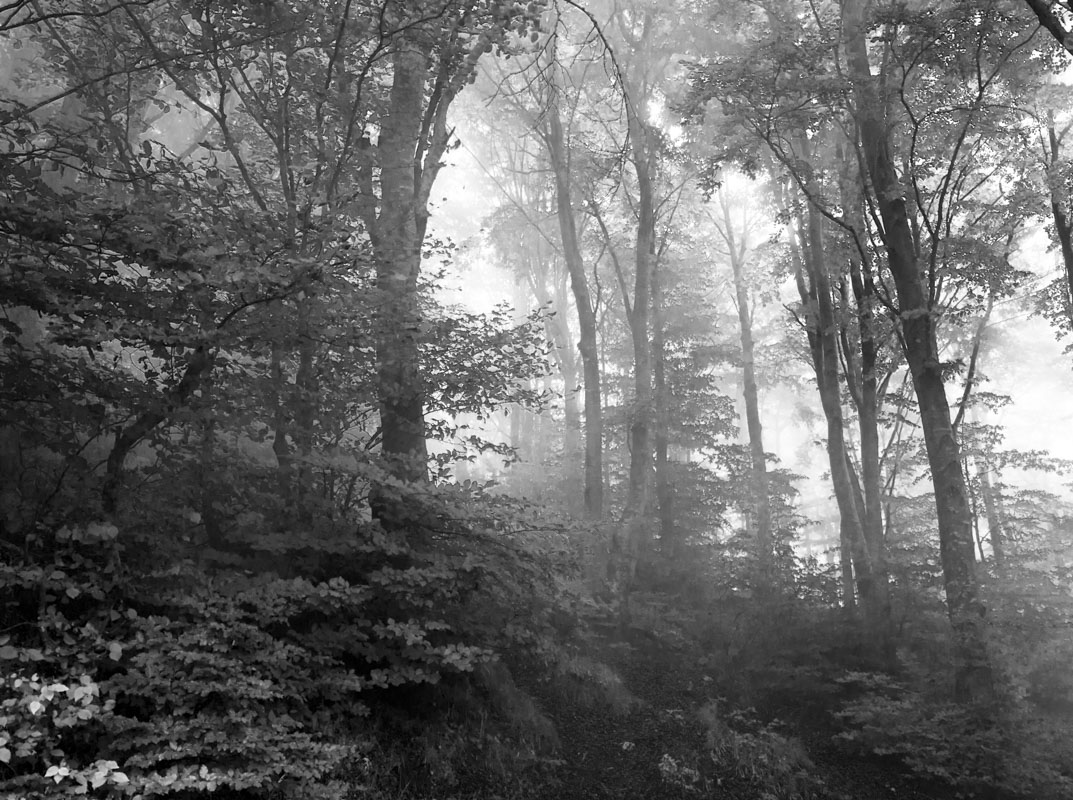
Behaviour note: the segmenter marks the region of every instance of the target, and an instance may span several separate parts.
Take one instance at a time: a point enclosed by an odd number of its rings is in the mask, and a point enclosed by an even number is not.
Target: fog
[[[1057,0],[258,0],[38,0],[0,4],[0,797],[228,800],[830,800],[1069,799],[1073,784],[1073,15]]]

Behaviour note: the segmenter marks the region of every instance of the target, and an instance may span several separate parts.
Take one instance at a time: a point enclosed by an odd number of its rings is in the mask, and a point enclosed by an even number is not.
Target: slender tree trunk
[[[847,381],[856,383],[856,391],[852,392],[857,408],[860,439],[861,480],[863,484],[863,497],[860,505],[864,510],[862,522],[863,544],[860,555],[868,560],[869,592],[870,631],[876,638],[880,653],[886,659],[893,657],[893,636],[890,586],[882,508],[881,446],[878,421],[880,398],[878,374],[879,347],[875,312],[876,294],[870,266],[858,251],[852,250],[849,257],[849,278],[856,311],[859,345],[859,369],[856,375],[847,373]],[[845,160],[841,183],[843,204],[855,230],[863,234],[865,227],[861,210],[863,204],[858,187],[856,164]],[[848,339],[846,361],[852,364]]]
[[[850,520],[843,518],[840,513],[839,532],[839,561],[841,573],[840,578],[843,601],[843,608],[847,616],[851,618],[856,616],[857,609],[856,588],[856,579],[853,568],[853,541],[856,533]]]
[[[656,216],[649,132],[634,110],[629,113],[631,144],[631,156],[637,179],[637,224],[635,250],[634,296],[629,321],[634,360],[634,395],[629,425],[630,461],[626,516],[639,516],[645,513],[649,499],[649,490],[653,461],[652,436],[653,384],[651,325],[653,275],[655,264],[656,240],[655,232]]]
[[[863,512],[854,487],[856,476],[852,475],[847,453],[839,376],[837,329],[825,257],[822,227],[819,213],[810,203],[806,210],[806,226],[802,236],[802,257],[797,259],[797,287],[803,304],[808,311],[807,323],[811,354],[827,430],[826,443],[832,484],[840,516],[840,539],[843,551],[848,550],[853,565],[852,572],[856,585],[861,591],[862,605],[870,600],[871,575],[867,558],[862,558],[860,551],[864,541],[863,528]],[[846,556],[843,552],[843,581],[847,581]],[[854,598],[853,590],[844,592],[847,604]],[[807,269],[809,281],[805,279],[802,269]]]
[[[986,639],[985,609],[978,596],[971,519],[961,459],[938,356],[934,317],[923,285],[918,254],[901,182],[892,161],[890,131],[870,69],[863,0],[848,0],[844,6],[844,39],[856,102],[856,113],[863,159],[883,225],[883,239],[900,306],[900,321],[905,351],[916,392],[935,495],[947,607],[954,634],[955,664],[955,698],[961,701],[991,701],[995,695]]]
[[[319,393],[316,371],[316,340],[313,328],[313,311],[317,301],[314,295],[308,292],[297,301],[298,364],[295,374],[295,395],[294,436],[298,459],[295,489],[299,515],[304,513],[304,505],[313,491],[313,478],[312,459]]]
[[[624,299],[633,352],[633,399],[629,410],[627,441],[630,456],[626,503],[621,523],[613,533],[607,575],[618,597],[620,623],[624,628],[630,620],[630,597],[641,557],[649,542],[648,514],[653,466],[653,420],[654,402],[651,328],[652,306],[652,281],[656,258],[656,217],[649,132],[638,115],[632,99],[627,98],[627,114],[630,139],[630,155],[637,179],[635,258],[633,297],[631,305],[623,283]]]
[[[573,361],[573,352],[566,351],[561,362],[561,370],[566,388],[563,400],[565,427],[563,445],[567,476],[575,486],[578,477],[577,464],[577,455],[582,451],[580,435],[583,429],[583,419],[577,391],[578,378],[576,366]]]
[[[1002,517],[1001,500],[1000,495],[991,478],[991,469],[985,460],[976,457],[975,461],[988,527],[988,537],[991,547],[996,570],[1001,574],[1006,568],[1005,533]]]
[[[854,616],[857,609],[857,589],[869,587],[871,573],[862,552],[863,545],[864,505],[847,450],[839,377],[837,329],[825,256],[822,220],[817,209],[807,202],[805,219],[798,219],[797,235],[791,242],[796,285],[805,315],[804,319],[812,363],[827,429],[826,445],[832,485],[839,514],[839,549],[843,603],[847,615]],[[792,206],[784,190],[779,190],[779,203],[786,212]],[[871,595],[862,592],[862,603],[867,602]]]
[[[576,508],[576,491],[579,477],[584,481],[584,472],[578,475],[579,455],[583,458],[584,452],[581,440],[583,429],[583,420],[577,388],[579,383],[577,364],[573,348],[568,345],[572,338],[564,316],[557,315],[554,319],[549,321],[555,328],[552,340],[555,344],[555,359],[564,383],[563,402],[564,421],[563,442],[563,479],[568,488],[572,506]],[[584,501],[584,490],[579,498]]]
[[[273,437],[272,448],[277,464],[277,482],[280,498],[288,505],[292,491],[292,459],[290,445],[287,438],[290,427],[289,420],[289,399],[287,395],[288,384],[285,378],[283,363],[283,342],[275,341],[272,345],[270,360],[270,381],[273,407]]]
[[[581,358],[584,389],[584,499],[587,516],[591,519],[601,519],[603,512],[603,415],[601,393],[601,378],[597,334],[597,321],[581,251],[572,201],[569,157],[560,116],[557,87],[549,85],[552,96],[547,110],[548,120],[547,143],[556,185],[556,206],[563,248],[579,323],[579,349]]]
[[[851,543],[851,551],[854,567],[855,580],[860,607],[863,612],[866,632],[873,640],[877,654],[885,660],[893,656],[890,624],[889,581],[884,571],[882,576],[876,574],[876,557],[870,545],[870,537],[867,531],[868,522],[866,498],[857,469],[847,445],[845,460],[860,524]]]
[[[638,565],[649,539],[648,515],[653,464],[653,415],[654,407],[652,343],[651,339],[652,287],[656,248],[655,229],[656,215],[648,131],[631,110],[628,114],[631,139],[631,157],[637,176],[637,228],[635,244],[635,268],[632,310],[628,313],[634,361],[634,395],[629,414],[628,440],[630,457],[626,505],[622,525],[613,538],[611,563],[619,593],[621,618],[624,623],[629,621],[629,603]]]
[[[656,491],[660,522],[661,548],[665,556],[673,559],[681,556],[682,544],[676,524],[674,508],[674,489],[671,463],[669,457],[669,437],[670,396],[666,373],[666,356],[663,280],[662,268],[657,263],[653,276],[653,334],[654,380],[656,413],[655,420],[655,453]]]
[[[720,204],[725,228],[723,236],[728,248],[733,275],[742,357],[743,390],[753,483],[753,504],[756,522],[756,542],[760,587],[766,592],[772,590],[774,583],[774,541],[768,485],[767,462],[763,439],[755,364],[755,347],[752,330],[752,317],[749,290],[745,277],[746,242],[736,240],[729,210],[725,196]]]
[[[553,356],[563,380],[564,389],[563,396],[564,421],[565,429],[563,434],[564,480],[573,489],[577,487],[579,477],[584,481],[584,473],[578,474],[579,455],[583,458],[584,451],[581,442],[583,427],[582,412],[579,402],[579,385],[578,358],[572,345],[573,339],[567,315],[563,313],[545,317],[549,339],[554,345]],[[565,292],[559,291],[553,307],[564,309],[570,305]],[[551,307],[553,302],[548,290],[544,289],[536,293],[544,307]]]

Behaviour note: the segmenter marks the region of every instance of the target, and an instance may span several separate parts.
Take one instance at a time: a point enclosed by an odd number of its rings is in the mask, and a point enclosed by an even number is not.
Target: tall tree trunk
[[[569,155],[565,140],[558,103],[559,95],[557,87],[550,83],[551,97],[547,111],[548,120],[547,143],[556,185],[556,207],[563,249],[579,323],[579,342],[584,388],[584,498],[586,513],[590,519],[601,519],[603,512],[603,415],[596,315],[589,287],[576,226],[572,198]]]
[[[634,362],[634,395],[629,414],[628,442],[630,459],[626,504],[622,526],[613,539],[612,562],[620,595],[620,609],[624,623],[629,617],[629,601],[638,565],[650,535],[647,521],[653,465],[653,417],[654,405],[651,327],[652,307],[652,281],[655,264],[656,240],[655,231],[656,217],[649,132],[637,115],[631,103],[627,103],[631,144],[631,158],[637,177],[637,221],[633,302],[628,315]]]
[[[617,594],[620,622],[624,627],[630,620],[630,597],[641,556],[648,544],[650,535],[647,516],[650,503],[651,476],[653,469],[653,417],[654,405],[651,327],[652,309],[652,281],[656,258],[656,212],[652,171],[652,156],[648,130],[638,115],[633,98],[627,97],[626,107],[630,142],[630,156],[637,182],[635,255],[633,296],[631,304],[621,272],[620,278],[633,352],[633,398],[628,415],[627,441],[629,452],[629,467],[626,502],[621,523],[613,533],[608,568],[608,577]]]
[[[846,560],[852,560],[852,574],[857,587],[864,589],[860,597],[862,604],[868,602],[871,576],[867,559],[860,556],[863,539],[863,510],[855,490],[856,476],[852,474],[847,452],[839,375],[837,328],[824,250],[822,224],[819,212],[810,203],[806,209],[806,221],[801,236],[801,252],[795,260],[797,288],[806,312],[811,355],[827,431],[826,444],[832,484],[840,517],[840,543],[842,548],[844,599],[848,607],[855,604],[855,593],[847,584]]]
[[[877,298],[870,266],[856,249],[851,249],[849,259],[849,277],[856,313],[859,345],[859,370],[848,370],[847,379],[857,409],[860,440],[860,458],[863,495],[861,506],[864,510],[862,522],[863,543],[860,556],[868,560],[867,574],[870,579],[866,609],[871,615],[869,622],[870,631],[876,638],[881,655],[889,660],[893,655],[893,637],[890,586],[882,508],[881,448],[878,419],[880,402],[880,386],[878,376],[879,347],[875,309]],[[843,205],[857,235],[863,235],[865,229],[856,163],[843,158],[841,186]],[[847,365],[854,363],[848,337],[844,337]]]
[[[795,282],[805,315],[804,320],[811,358],[827,429],[826,446],[833,491],[839,512],[839,555],[843,604],[846,614],[854,617],[857,607],[857,583],[861,576],[854,567],[855,553],[859,556],[860,544],[863,540],[863,515],[861,505],[855,496],[847,453],[838,374],[836,328],[830,296],[830,284],[826,271],[822,222],[817,210],[806,198],[806,217],[797,216],[796,235],[790,239]],[[785,187],[779,186],[778,200],[784,212],[790,213],[792,206]],[[827,301],[821,305],[821,285],[825,289]]]
[[[301,517],[306,513],[305,505],[313,489],[312,457],[319,396],[319,389],[316,371],[316,340],[313,325],[313,312],[317,299],[308,289],[297,301],[298,362],[295,374],[294,440],[298,456],[296,479],[296,509]]]
[[[753,505],[756,517],[756,547],[759,571],[759,586],[766,593],[774,587],[774,542],[766,456],[763,439],[755,364],[755,347],[752,329],[752,316],[749,290],[745,276],[745,260],[747,256],[747,244],[743,233],[740,242],[734,231],[727,199],[723,197],[720,203],[724,228],[722,234],[728,249],[733,275],[742,359],[743,392],[746,414],[753,488]]]
[[[676,524],[674,508],[674,490],[669,451],[670,392],[667,381],[663,278],[661,266],[657,263],[653,276],[653,337],[655,420],[655,454],[656,492],[660,523],[661,549],[665,556],[676,560],[682,553],[682,544]]]
[[[1073,327],[1073,228],[1068,217],[1065,204],[1069,201],[1061,196],[1056,179],[1052,178],[1048,181],[1050,188],[1050,202],[1055,229],[1059,242],[1066,274],[1066,282],[1064,296],[1066,311],[1071,327]],[[1060,156],[1060,143],[1052,118],[1048,123],[1048,140],[1050,148],[1050,165],[1053,169],[1058,163]]]
[[[630,460],[626,516],[640,516],[645,513],[649,500],[649,492],[653,460],[652,436],[653,408],[653,376],[651,332],[652,280],[655,258],[655,209],[650,164],[646,146],[635,139],[633,144],[635,168],[638,174],[638,216],[636,237],[634,289],[632,312],[629,319],[634,365],[634,395],[629,418]],[[644,134],[639,123],[632,135],[643,140]]]
[[[379,363],[379,401],[382,435],[382,452],[393,475],[408,481],[424,481],[427,477],[427,451],[424,420],[424,390],[419,364],[419,337],[421,322],[417,292],[425,218],[418,213],[415,174],[415,157],[422,128],[425,84],[428,55],[415,40],[417,33],[399,35],[393,61],[393,80],[389,95],[389,109],[379,138],[381,203],[374,242],[380,300],[376,324],[376,350]],[[376,508],[381,516],[386,509]]]
[[[922,282],[919,260],[902,185],[891,158],[891,132],[869,64],[863,0],[847,0],[844,6],[844,38],[856,104],[856,116],[863,159],[883,225],[882,237],[898,297],[902,338],[917,398],[935,495],[947,607],[954,634],[955,664],[955,698],[961,701],[991,701],[994,696],[993,676],[986,641],[985,609],[979,598],[975,573],[972,529],[967,490],[937,349],[935,318]]]

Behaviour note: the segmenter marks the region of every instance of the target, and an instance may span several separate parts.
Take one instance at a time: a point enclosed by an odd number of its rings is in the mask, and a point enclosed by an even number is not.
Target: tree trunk
[[[991,547],[996,571],[1001,574],[1005,570],[1006,562],[1004,525],[1002,518],[1001,498],[991,479],[991,467],[981,457],[975,460],[988,527],[988,537]]]
[[[676,524],[674,509],[674,489],[669,456],[669,437],[670,393],[667,384],[663,281],[662,270],[657,263],[653,276],[653,340],[655,407],[655,454],[656,492],[660,523],[661,549],[664,556],[675,559],[682,555],[682,544]]]
[[[427,477],[427,451],[424,420],[424,389],[419,364],[419,339],[421,324],[417,293],[425,220],[417,208],[415,161],[423,119],[424,92],[428,55],[413,39],[417,34],[400,34],[393,60],[393,80],[389,96],[389,109],[379,138],[381,202],[374,241],[380,301],[376,323],[376,350],[379,363],[379,400],[382,435],[382,453],[393,476],[410,481],[424,481]]]
[[[653,417],[654,405],[652,344],[651,340],[652,286],[656,247],[655,230],[656,217],[649,132],[637,114],[632,98],[627,97],[627,114],[630,139],[630,156],[637,178],[635,258],[633,297],[631,304],[623,281],[624,304],[630,330],[634,365],[633,385],[634,395],[628,414],[627,442],[630,456],[626,502],[621,523],[613,533],[607,574],[618,599],[620,624],[626,626],[630,618],[629,603],[638,565],[650,537],[647,516],[649,511],[651,475],[653,468]]]
[[[628,443],[630,459],[626,502],[622,525],[613,538],[611,563],[619,595],[621,620],[625,623],[629,618],[629,601],[638,565],[649,539],[648,519],[651,479],[653,468],[653,415],[654,407],[651,329],[652,303],[652,280],[655,263],[655,229],[656,215],[647,129],[633,111],[628,111],[631,145],[631,158],[637,176],[637,227],[635,245],[635,268],[632,310],[628,314],[634,362],[634,397],[629,413]]]
[[[806,210],[807,223],[801,237],[801,252],[795,260],[797,288],[806,312],[810,350],[827,431],[826,444],[832,484],[840,517],[840,541],[842,549],[843,583],[847,581],[846,550],[852,561],[852,572],[857,586],[866,590],[861,592],[862,605],[870,599],[871,576],[867,558],[860,557],[863,541],[863,512],[854,489],[856,478],[852,475],[847,453],[839,376],[837,329],[825,259],[822,225],[819,213],[810,203]],[[856,603],[852,588],[844,591],[847,608]],[[807,283],[804,272],[808,273]]]
[[[882,508],[881,446],[878,421],[880,401],[880,392],[878,376],[879,347],[875,312],[876,294],[870,266],[856,250],[851,250],[849,258],[849,276],[856,312],[860,356],[858,374],[847,374],[847,382],[857,382],[856,391],[851,392],[856,402],[860,440],[861,479],[863,484],[862,557],[868,559],[868,574],[871,580],[866,610],[872,614],[869,625],[884,659],[893,657],[893,638],[890,586]],[[843,205],[855,231],[864,234],[865,226],[860,211],[863,205],[858,186],[855,162],[843,160],[842,191]],[[853,361],[846,346],[847,365]]]
[[[843,609],[847,617],[851,619],[856,616],[857,609],[856,588],[856,579],[853,568],[853,541],[856,531],[852,529],[852,522],[840,515],[839,528],[839,549],[840,579],[843,601]]]
[[[882,108],[869,63],[863,0],[848,0],[844,6],[844,40],[853,83],[860,143],[864,162],[883,225],[882,237],[898,297],[903,343],[916,394],[934,488],[947,607],[954,634],[955,666],[955,698],[960,701],[991,701],[994,696],[993,678],[986,642],[985,608],[979,599],[974,563],[974,549],[967,489],[938,357],[934,315],[922,283],[918,255],[901,182],[892,162],[889,124]]]
[[[584,388],[584,500],[587,517],[598,521],[603,515],[603,417],[601,394],[601,378],[597,338],[597,321],[579,241],[571,196],[570,164],[558,106],[558,91],[554,85],[549,85],[552,95],[547,111],[548,117],[547,144],[555,178],[556,192],[556,206],[564,254],[579,322],[579,342]]]
[[[295,374],[294,438],[298,457],[295,488],[296,496],[296,509],[300,518],[304,518],[307,512],[305,506],[313,489],[313,475],[312,460],[319,395],[316,364],[316,341],[313,323],[313,313],[316,302],[315,296],[308,291],[297,300],[298,363]]]
[[[1073,229],[1062,201],[1068,202],[1068,198],[1062,198],[1058,190],[1057,181],[1052,178],[1048,182],[1050,186],[1050,201],[1053,219],[1066,273],[1066,290],[1064,294],[1066,313],[1073,328]],[[1060,156],[1060,143],[1052,120],[1048,125],[1048,139],[1051,153],[1049,162],[1052,168],[1057,164]]]
[[[637,224],[635,254],[634,296],[629,321],[634,360],[634,397],[630,415],[629,435],[630,457],[628,492],[626,507],[627,517],[644,515],[648,504],[650,480],[653,462],[652,436],[653,387],[651,334],[652,280],[655,262],[655,229],[656,217],[650,148],[647,129],[634,111],[628,113],[631,141],[631,157],[637,176]]]
[[[768,592],[774,587],[774,541],[770,500],[768,486],[767,462],[763,439],[755,365],[755,346],[753,337],[749,290],[744,273],[747,243],[743,234],[739,242],[734,232],[727,199],[723,197],[720,202],[724,228],[723,237],[728,249],[733,274],[742,358],[743,392],[746,414],[753,488],[753,505],[756,517],[756,539],[759,585],[764,592]]]

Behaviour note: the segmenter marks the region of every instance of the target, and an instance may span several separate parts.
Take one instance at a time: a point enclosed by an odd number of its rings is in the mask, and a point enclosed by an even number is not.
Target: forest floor
[[[798,797],[802,800],[946,800],[958,794],[948,785],[926,785],[895,760],[851,754],[835,737],[838,730],[831,697],[809,698],[806,691],[784,693],[786,699],[764,698],[754,716],[730,719],[730,726],[715,724],[718,739],[711,738],[712,718],[721,711],[715,679],[694,655],[653,640],[621,644],[606,638],[600,658],[619,674],[633,701],[617,713],[604,704],[571,703],[537,690],[537,696],[558,731],[560,764],[539,796],[540,800],[674,800],[678,798],[712,798],[718,800],[769,800]],[[741,747],[730,731],[751,729],[756,735],[747,741],[777,742],[773,749]],[[711,710],[706,721],[698,711],[706,706]],[[766,737],[762,731],[778,731],[779,737]],[[719,750],[720,758],[712,758],[712,750]]]

